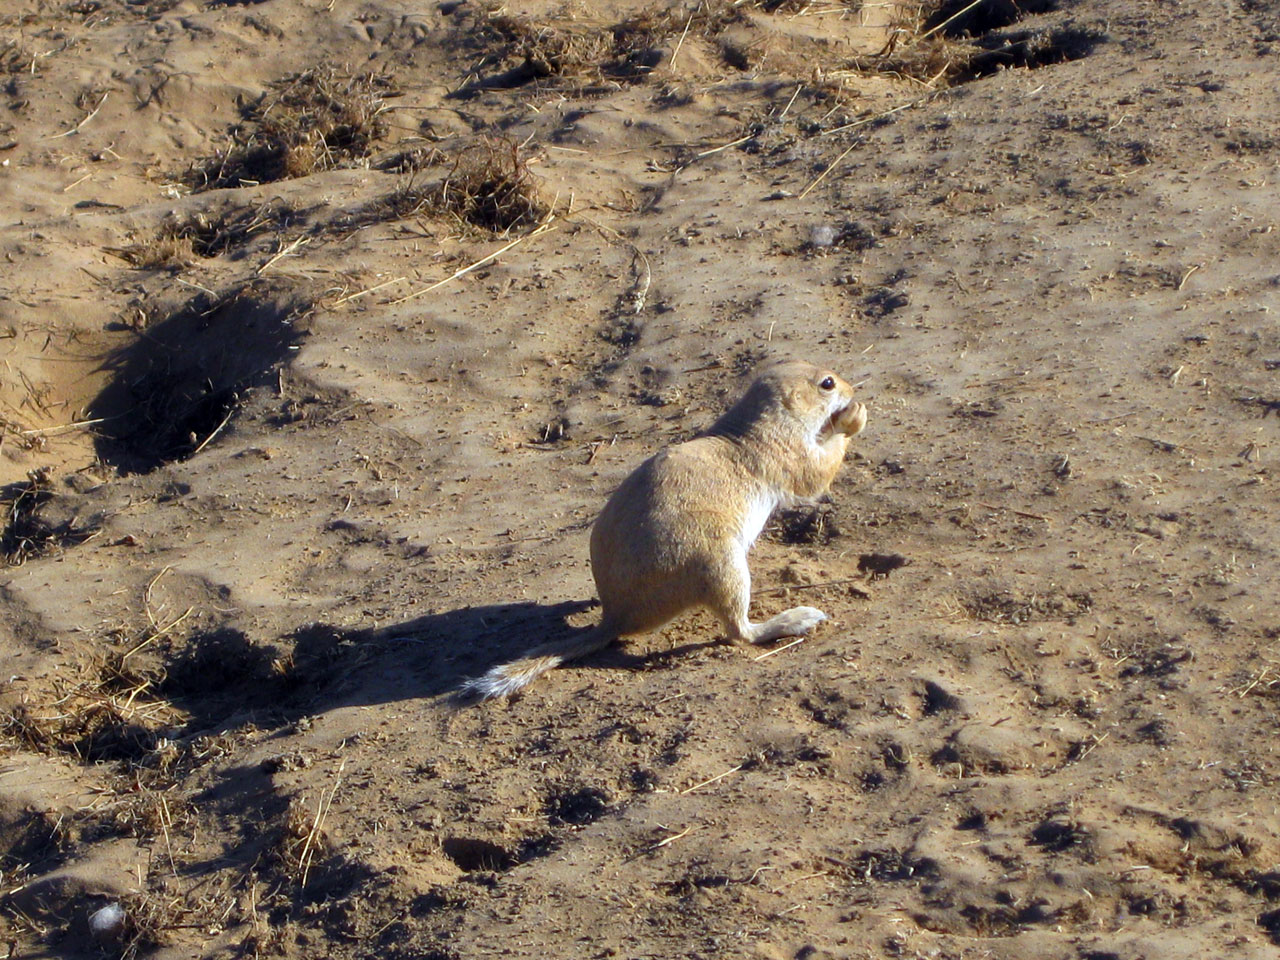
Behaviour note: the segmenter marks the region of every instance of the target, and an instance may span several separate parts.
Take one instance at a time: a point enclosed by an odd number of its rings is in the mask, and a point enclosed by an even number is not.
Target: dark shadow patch
[[[935,862],[927,858],[916,857],[893,849],[860,852],[848,865],[845,870],[848,879],[856,884],[904,882],[923,879],[937,875],[938,870]]]
[[[188,244],[192,255],[208,260],[228,253],[235,259],[245,245],[262,233],[276,235],[291,228],[305,224],[307,217],[305,213],[276,199],[255,207],[234,206],[215,213],[201,211],[184,218],[173,220],[163,227],[157,239]]]
[[[336,225],[345,230],[422,215],[447,219],[471,227],[478,227],[496,234],[532,228],[545,221],[550,209],[541,197],[538,179],[532,175],[526,159],[515,142],[502,137],[484,137],[454,154],[442,181],[418,185],[410,180],[389,193],[365,205]],[[403,153],[396,162],[443,166],[449,160],[441,151],[433,150],[418,161],[405,160]]]
[[[1029,841],[1032,845],[1039,846],[1050,852],[1060,852],[1077,847],[1087,846],[1091,838],[1089,832],[1081,826],[1073,822],[1058,818],[1052,818],[1044,820],[1032,830]]]
[[[839,537],[842,532],[837,521],[835,507],[829,502],[814,505],[780,510],[770,524],[770,539],[791,545],[824,545]]]
[[[923,705],[923,713],[927,716],[932,716],[944,712],[960,711],[964,709],[964,701],[934,681],[926,681],[924,686]]]
[[[442,852],[460,869],[468,873],[477,871],[504,872],[520,862],[515,851],[497,843],[480,838],[453,836],[443,838],[441,842]]]
[[[190,717],[186,728],[192,732],[207,729],[220,723],[232,714],[245,709],[247,703],[277,703],[287,680],[279,649],[273,646],[256,644],[238,630],[221,628],[193,636],[168,663],[163,680],[157,686],[157,692],[185,709]]]
[[[735,882],[732,878],[725,874],[713,873],[691,873],[677,880],[660,882],[657,887],[669,896],[684,898],[690,897],[700,891],[724,888]]]
[[[853,713],[863,705],[848,702],[841,694],[831,691],[817,691],[813,697],[802,697],[798,705],[809,714],[815,722],[839,731],[847,730]]]
[[[969,0],[945,0],[924,20],[923,28],[928,31],[936,31],[947,37],[977,36],[1015,24],[1025,17],[1057,10],[1061,0],[985,0],[975,5]]]
[[[868,553],[859,556],[857,567],[858,571],[873,579],[882,579],[886,578],[895,571],[909,565],[911,561],[903,555],[894,553]]]
[[[1028,15],[1056,10],[1060,4],[1054,0],[986,0],[978,4],[969,4],[964,0],[949,0],[918,17],[913,29],[904,33],[905,40],[891,42],[873,62],[876,72],[920,80],[931,86],[964,84],[1012,67],[1034,69],[1084,58],[1109,37],[1103,31],[1068,23],[1062,26],[1021,29],[1008,29]]]
[[[1068,26],[1049,30],[1027,30],[987,36],[978,41],[979,50],[960,70],[955,82],[964,82],[991,75],[1003,69],[1018,68],[1034,69],[1082,59],[1092,53],[1096,46],[1108,39],[1106,34],[1092,29]]]
[[[581,787],[551,794],[545,802],[545,811],[551,823],[557,825],[583,826],[598,820],[609,811],[609,797],[603,790],[593,787]]]
[[[883,319],[904,308],[910,304],[910,298],[907,293],[886,289],[876,291],[864,298],[864,307],[869,317],[873,319]]]
[[[1056,594],[1051,591],[1044,594],[1034,593],[1029,598],[1013,592],[1000,591],[984,593],[976,593],[961,599],[960,604],[972,619],[994,623],[1021,624],[1030,622],[1053,621],[1074,622],[1076,618],[1091,611],[1093,602],[1091,595],[1083,592]]]
[[[284,291],[258,293],[249,286],[215,297],[200,295],[150,326],[132,343],[108,357],[103,365],[113,373],[110,381],[89,406],[88,417],[104,421],[95,443],[98,457],[124,474],[146,473],[166,463],[184,460],[203,449],[232,422],[250,390],[266,382],[303,334],[295,322],[307,307],[295,294]]]

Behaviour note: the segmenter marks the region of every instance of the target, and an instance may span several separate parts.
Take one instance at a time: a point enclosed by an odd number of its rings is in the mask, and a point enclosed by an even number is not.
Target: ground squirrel
[[[483,698],[509,695],[562,663],[601,649],[620,637],[654,630],[689,609],[707,607],[722,621],[730,639],[759,643],[807,634],[826,614],[810,606],[794,607],[756,625],[747,618],[751,591],[747,555],[775,508],[816,497],[826,491],[842,463],[850,437],[861,431],[868,420],[864,405],[852,399],[852,386],[832,372],[805,362],[786,362],[769,367],[708,431],[689,441],[670,446],[644,462],[613,493],[594,524],[590,541],[591,567],[604,613],[600,625],[537,647],[520,659],[497,667],[464,685],[463,694]]]

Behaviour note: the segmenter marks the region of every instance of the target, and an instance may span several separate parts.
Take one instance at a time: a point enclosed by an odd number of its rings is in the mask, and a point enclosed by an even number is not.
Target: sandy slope
[[[639,3],[513,5],[516,22],[466,3],[24,1],[1,14],[0,183],[0,468],[10,565],[0,569],[3,735],[0,745],[0,928],[13,956],[126,956],[1092,958],[1272,956],[1280,929],[1280,820],[1275,813],[1278,525],[1273,487],[1280,397],[1280,235],[1276,202],[1280,9],[1261,0],[1200,5],[1101,0],[980,7],[968,53],[957,37],[938,49],[884,13],[838,3],[681,7],[661,18]],[[586,530],[612,485],[660,445],[695,434],[770,356],[813,358],[859,382],[872,419],[826,503],[772,525],[752,558],[761,612],[804,599],[833,617],[812,640],[769,657],[722,645],[703,614],[547,677],[520,699],[455,710],[446,698],[456,684],[571,624],[592,622]],[[343,78],[370,73],[371,138],[329,164],[312,149],[289,178],[203,190],[237,135],[263,137],[304,70],[341,94]],[[486,143],[515,144],[542,206],[506,231],[458,221],[432,198]],[[87,917],[112,899],[127,906],[126,929],[95,946]],[[882,578],[863,572],[874,552],[910,561]]]

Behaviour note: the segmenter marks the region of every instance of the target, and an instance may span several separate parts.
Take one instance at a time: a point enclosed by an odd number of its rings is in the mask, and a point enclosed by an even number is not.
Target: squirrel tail
[[[468,680],[458,690],[459,697],[466,702],[508,696],[525,687],[538,677],[568,661],[588,655],[606,647],[618,637],[617,632],[603,624],[585,630],[573,636],[539,645],[517,660],[495,667],[482,676]]]

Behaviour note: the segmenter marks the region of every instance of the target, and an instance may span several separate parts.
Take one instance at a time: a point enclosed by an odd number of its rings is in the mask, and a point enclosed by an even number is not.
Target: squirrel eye
[[[828,391],[834,389],[835,385],[835,381],[833,377],[827,376],[820,382],[819,386],[824,390]]]

